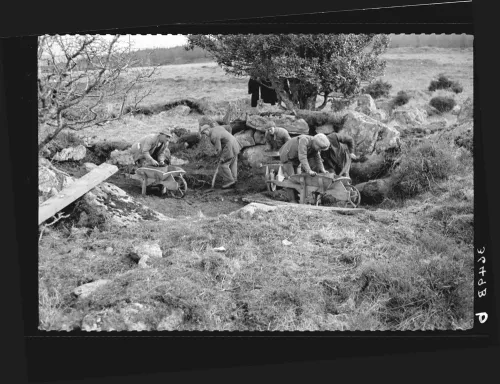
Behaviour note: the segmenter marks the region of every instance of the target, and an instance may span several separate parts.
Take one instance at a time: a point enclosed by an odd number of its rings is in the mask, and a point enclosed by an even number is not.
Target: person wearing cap
[[[311,176],[314,176],[318,173],[326,173],[320,153],[327,150],[330,146],[330,142],[324,134],[321,133],[314,136],[306,135],[300,135],[289,140],[279,149],[280,157],[280,161],[284,164],[292,164],[294,172],[297,167]],[[298,192],[294,189],[286,188],[289,197],[292,202],[297,202]]]
[[[206,135],[214,146],[217,154],[220,154],[220,171],[221,175],[226,182],[222,187],[224,189],[229,188],[235,185],[237,181],[237,163],[238,155],[241,150],[241,146],[233,135],[228,132],[223,126],[219,126],[211,127],[207,124],[200,127],[200,131],[201,135]]]
[[[168,147],[169,142],[172,136],[169,130],[166,129],[158,133],[155,133],[144,136],[140,141],[132,146],[131,152],[135,162],[141,166],[146,165],[163,166],[170,163],[170,151]]]
[[[274,121],[270,126],[266,128],[265,140],[271,147],[271,151],[277,151],[287,142],[291,139],[290,135],[286,129],[275,126]]]
[[[357,156],[355,155],[353,150],[354,144],[352,137],[342,132],[338,133],[334,132],[326,136],[330,142],[330,146],[328,150],[321,153],[325,168],[330,172],[340,176],[343,176],[340,174],[343,170],[348,178],[349,174],[350,163],[352,159],[357,159]]]

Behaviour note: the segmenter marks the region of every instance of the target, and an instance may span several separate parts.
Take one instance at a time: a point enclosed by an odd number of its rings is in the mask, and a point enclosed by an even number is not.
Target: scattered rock
[[[183,322],[184,317],[184,313],[182,309],[175,308],[172,311],[169,315],[163,318],[158,325],[157,328],[158,331],[169,331],[176,330]]]
[[[368,204],[380,204],[386,197],[390,191],[391,181],[390,177],[389,178],[381,179],[371,180],[367,182],[362,183],[355,186],[359,191],[361,195],[362,202]]]
[[[83,145],[79,145],[75,147],[70,147],[62,149],[60,152],[56,153],[54,157],[53,156],[53,160],[58,161],[67,161],[71,160],[76,161],[82,160],[86,155],[86,147]]]
[[[138,202],[124,191],[115,185],[105,182],[103,182],[82,197],[82,202],[88,210],[93,212],[93,215],[101,216],[114,222],[119,225],[126,226],[132,225],[145,220],[160,221],[168,221],[170,219],[164,215]]]
[[[107,247],[105,250],[107,254],[112,254],[114,250],[112,247]]]
[[[451,111],[449,112],[454,115],[459,115],[461,108],[459,105],[455,105]]]
[[[382,123],[362,113],[350,111],[346,114],[346,118],[343,129],[347,133],[355,140],[355,153],[358,155],[367,155],[372,153],[375,151],[380,152],[392,148],[396,148],[400,145],[399,132],[391,126]]]
[[[457,121],[460,125],[466,122],[473,122],[473,99],[469,96],[465,101],[461,107],[461,109],[457,117]]]
[[[100,280],[99,280],[82,285],[76,288],[73,292],[78,297],[83,299],[88,297],[95,291],[106,284],[110,282],[108,281],[110,280],[102,279]]]
[[[246,218],[251,217],[257,212],[269,212],[273,211],[278,207],[259,203],[251,203],[235,211],[230,213],[230,216],[234,216],[236,215],[241,218]]]
[[[254,133],[253,138],[256,145],[259,145],[266,144],[265,135],[265,133],[261,131],[257,131],[257,129]]]
[[[144,242],[134,246],[132,251],[130,254],[131,258],[135,261],[139,261],[144,258],[148,259],[151,258],[162,258],[163,256],[161,249],[158,243],[154,242]]]
[[[322,133],[326,135],[335,132],[334,126],[331,124],[325,124],[327,125],[323,125],[316,128],[316,132],[317,134]]]
[[[115,149],[110,154],[109,164],[110,163],[116,165],[131,165],[135,164],[133,156],[131,153],[130,149],[122,150],[122,151]]]
[[[83,164],[83,168],[88,172],[89,172],[94,169],[98,167],[96,164],[87,162]]]
[[[55,167],[51,165],[49,161],[43,158],[39,158],[38,181],[39,201],[39,205],[56,194],[69,185],[76,180],[60,171]]]
[[[220,247],[214,248],[213,250],[217,252],[224,252],[227,250],[222,246]]]
[[[178,166],[188,164],[189,162],[188,160],[184,160],[173,156],[171,156],[171,160],[170,165],[174,165]]]
[[[393,118],[403,124],[412,126],[416,126],[426,124],[427,112],[421,109],[413,107],[407,107],[403,106],[393,110],[392,115]]]
[[[282,242],[283,245],[288,246],[293,244],[293,243],[289,241],[286,239],[285,238]]]
[[[269,161],[269,156],[271,148],[269,144],[265,145],[258,145],[245,148],[243,150],[241,153],[241,160],[243,164],[251,166],[253,168],[253,172],[258,173],[265,173],[265,168],[260,168],[261,164],[265,163]]]
[[[246,129],[245,131],[241,131],[238,133],[234,135],[234,136],[240,145],[241,148],[245,148],[255,146],[256,143],[254,139],[254,132],[257,132],[252,129]]]

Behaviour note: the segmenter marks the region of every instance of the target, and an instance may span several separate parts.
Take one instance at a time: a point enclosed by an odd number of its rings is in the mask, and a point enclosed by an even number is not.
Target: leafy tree
[[[335,34],[282,34],[280,35],[188,35],[187,50],[199,47],[207,51],[226,72],[238,76],[247,76],[270,81],[271,85],[288,109],[307,109],[314,110],[317,96],[324,96],[324,103],[317,109],[323,109],[332,93],[340,93],[347,98],[360,92],[361,82],[370,80],[383,74],[386,62],[380,59],[380,55],[385,52],[389,43],[389,35]]]
[[[119,34],[109,39],[98,35],[48,36],[39,36],[38,45],[38,112],[39,126],[46,125],[50,128],[44,137],[39,138],[39,151],[65,129],[76,131],[121,118],[124,114],[125,102],[130,101],[135,106],[151,93],[151,88],[147,86],[157,68],[139,69],[129,69],[134,65],[129,43],[121,43]],[[116,114],[107,113],[106,103],[121,103],[120,111]]]

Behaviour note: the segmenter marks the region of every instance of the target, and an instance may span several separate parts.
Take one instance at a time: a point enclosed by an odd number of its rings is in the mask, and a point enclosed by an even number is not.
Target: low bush
[[[424,192],[430,190],[435,182],[446,179],[455,171],[458,164],[450,149],[442,144],[436,144],[429,141],[425,141],[413,148],[405,147],[402,151],[402,157],[393,175],[393,182],[391,194],[395,197],[402,198],[408,198]]]
[[[390,91],[392,87],[392,85],[380,79],[378,80],[373,82],[364,88],[363,87],[363,92],[372,96],[372,98],[377,99],[381,97],[388,97]]]
[[[428,88],[428,90],[433,92],[434,91],[442,89],[443,90],[450,90],[454,92],[455,93],[459,93],[463,91],[463,87],[462,86],[459,82],[450,80],[449,78],[442,74],[440,74],[437,80],[432,80]]]
[[[450,97],[439,96],[432,98],[429,103],[432,107],[436,108],[439,112],[443,113],[451,111],[455,106],[456,104],[455,100]]]
[[[392,105],[395,107],[401,106],[407,104],[410,99],[410,96],[404,91],[399,91],[397,95],[393,100],[393,101]]]

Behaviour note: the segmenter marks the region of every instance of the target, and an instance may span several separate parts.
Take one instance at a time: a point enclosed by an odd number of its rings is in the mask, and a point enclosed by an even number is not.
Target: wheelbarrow
[[[292,164],[286,164],[276,163],[265,165],[265,181],[267,185],[268,191],[275,191],[277,187],[294,189],[298,191],[300,196],[300,204],[305,204],[312,196],[313,204],[318,206],[322,197],[327,195],[336,199],[340,205],[346,207],[351,206],[355,208],[361,203],[361,196],[359,192],[355,187],[351,185],[351,178],[343,176],[337,176],[331,173],[323,174],[318,174],[312,177],[306,173],[295,173]]]
[[[130,178],[141,181],[142,189],[142,195],[146,195],[146,186],[161,186],[161,195],[165,195],[167,191],[171,193],[174,198],[183,198],[187,191],[187,184],[182,175],[186,173],[183,169],[177,166],[168,165],[163,167],[145,166],[137,169],[134,175],[130,175]]]

